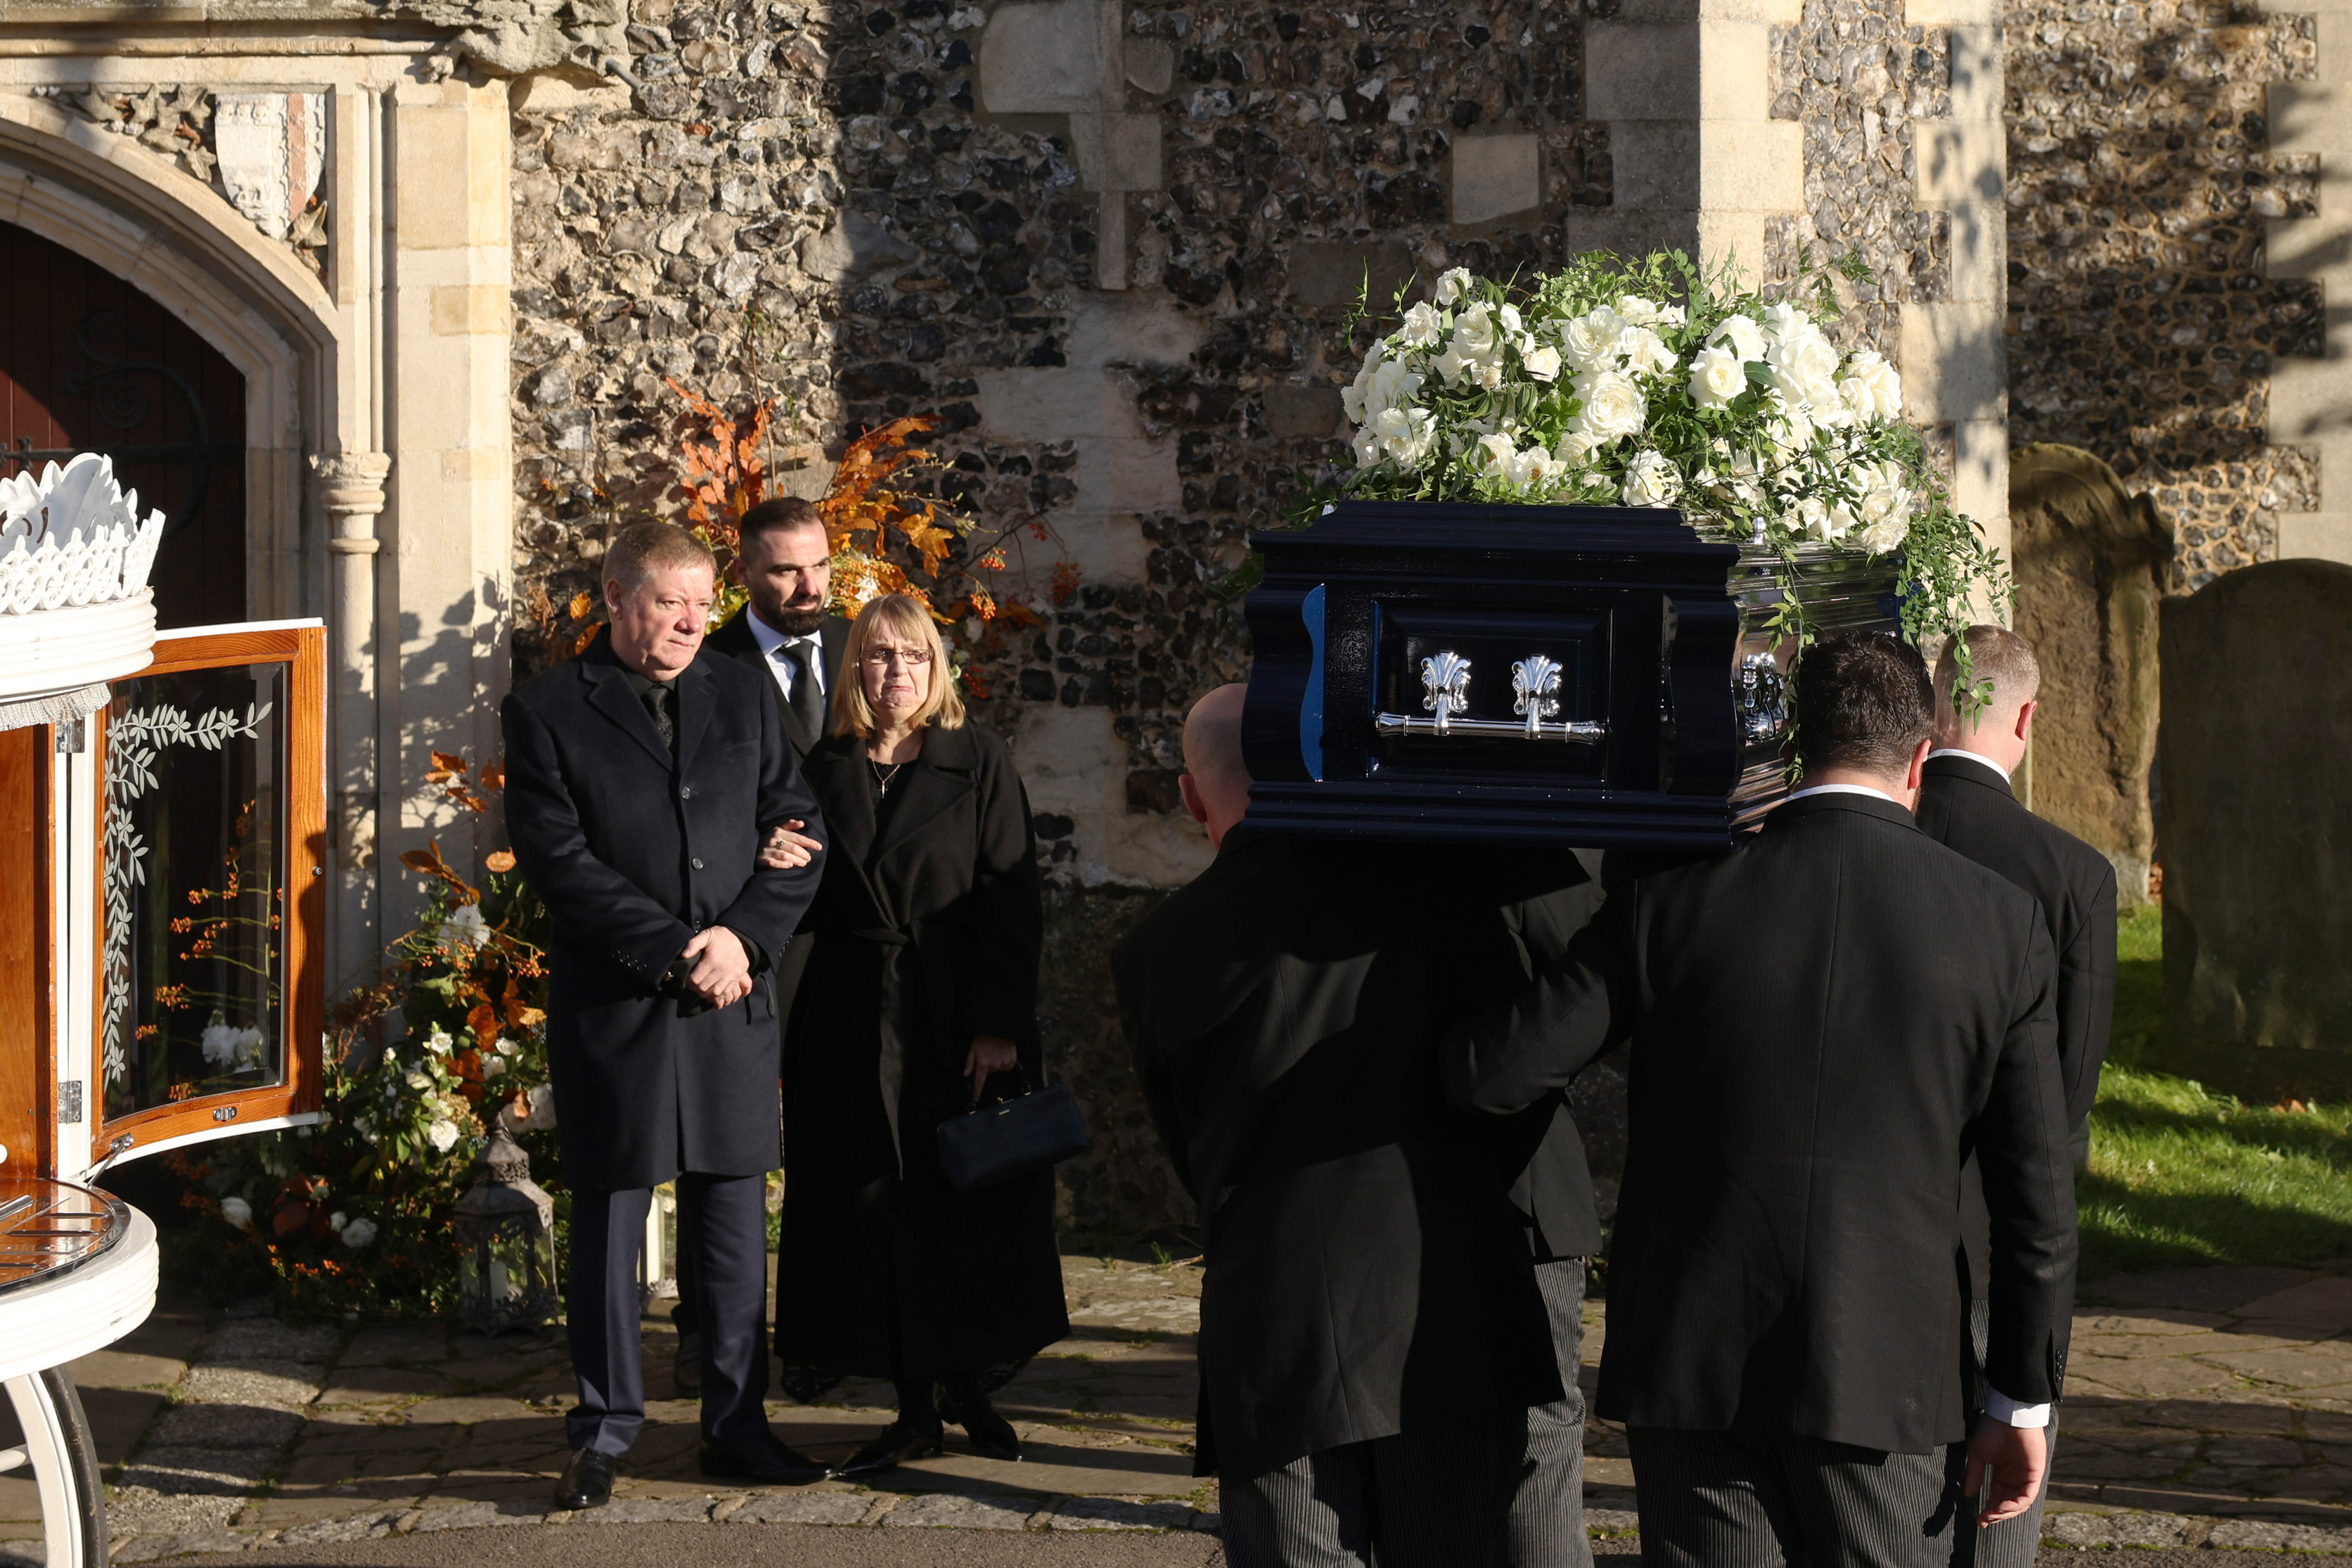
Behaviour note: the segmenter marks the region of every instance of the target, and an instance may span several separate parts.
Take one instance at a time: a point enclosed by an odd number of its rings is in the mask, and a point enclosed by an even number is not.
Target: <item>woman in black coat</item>
[[[789,1389],[803,1398],[844,1374],[890,1378],[897,1385],[898,1418],[837,1473],[872,1475],[943,1443],[937,1385],[980,1452],[1018,1459],[1019,1439],[987,1398],[1028,1357],[1067,1333],[1048,1171],[963,1194],[948,1186],[936,1158],[935,1128],[982,1099],[1042,1084],[1034,1002],[1044,923],[1026,795],[1003,742],[967,725],[931,616],[916,599],[890,595],[869,602],[849,633],[834,703],[835,731],[802,763],[829,829],[821,888],[801,932],[814,944],[792,1016],[784,1068],[786,1191],[779,1265],[776,1339]]]

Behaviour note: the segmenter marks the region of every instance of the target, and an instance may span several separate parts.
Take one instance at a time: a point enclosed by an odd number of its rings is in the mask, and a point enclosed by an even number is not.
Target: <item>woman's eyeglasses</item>
[[[887,668],[894,661],[911,668],[920,668],[933,662],[934,656],[930,650],[924,648],[874,647],[866,651],[862,662],[867,667],[878,669]]]

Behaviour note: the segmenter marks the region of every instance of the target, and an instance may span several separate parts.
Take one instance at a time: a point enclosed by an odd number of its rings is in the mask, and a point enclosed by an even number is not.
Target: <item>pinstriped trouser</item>
[[[1221,1532],[1228,1568],[1495,1568],[1501,1561],[1507,1521],[1526,1437],[1525,1411],[1513,1408],[1440,1426],[1318,1451],[1277,1469],[1245,1480],[1220,1480]]]
[[[1644,1568],[1948,1568],[1969,1563],[1975,1505],[1961,1495],[1966,1448],[1958,1445],[1927,1454],[1889,1453],[1801,1436],[1630,1427]]]
[[[1506,1557],[1511,1568],[1591,1568],[1592,1554],[1582,1510],[1585,1402],[1578,1379],[1580,1363],[1581,1314],[1585,1290],[1585,1259],[1575,1258],[1536,1265],[1534,1273],[1548,1312],[1564,1397],[1556,1403],[1530,1407],[1527,1413],[1527,1444],[1519,1486],[1511,1509]]]

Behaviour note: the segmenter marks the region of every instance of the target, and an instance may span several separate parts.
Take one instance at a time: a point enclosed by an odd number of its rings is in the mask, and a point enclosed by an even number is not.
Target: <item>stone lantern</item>
[[[530,1179],[529,1156],[502,1126],[498,1126],[474,1162],[475,1181],[455,1205],[453,1229],[461,1247],[460,1312],[467,1328],[492,1334],[512,1328],[538,1328],[553,1316],[557,1302],[551,1199]]]

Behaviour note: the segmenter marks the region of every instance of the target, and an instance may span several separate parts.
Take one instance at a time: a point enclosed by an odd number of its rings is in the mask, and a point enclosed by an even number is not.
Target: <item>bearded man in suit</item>
[[[706,1342],[700,1465],[704,1475],[763,1482],[812,1482],[825,1470],[777,1440],[767,1426],[765,1174],[780,1163],[772,960],[785,949],[819,882],[813,863],[780,869],[760,858],[768,833],[788,821],[823,831],[777,710],[751,673],[701,648],[716,587],[710,552],[683,529],[651,521],[625,529],[607,550],[604,584],[611,624],[579,658],[520,686],[504,701],[508,824],[519,866],[552,916],[548,1042],[566,1178],[573,1192],[566,1316],[580,1401],[565,1419],[573,1455],[555,1492],[559,1508],[593,1508],[609,1501],[616,1464],[644,1424],[636,1265],[654,1186],[675,1179],[680,1194],[679,1237]]]
[[[1917,816],[1923,832],[2019,887],[2039,905],[2057,951],[2057,1047],[2075,1168],[2087,1168],[2088,1122],[2109,1037],[2116,983],[2117,883],[2113,866],[2096,849],[2028,810],[2011,788],[2011,775],[2024,759],[2038,708],[2039,667],[2030,644],[2005,627],[1978,624],[1947,645],[1936,666],[1936,742],[1923,771]],[[1973,1163],[1964,1171],[1962,1221],[1971,1347],[1979,1361],[1985,1352],[1990,1226],[1981,1184]],[[2043,1502],[2039,1496],[2031,1510],[1986,1531],[1974,1547],[1977,1568],[2030,1568],[2038,1553]],[[1958,653],[1966,646],[1970,669],[1964,683]]]
[[[829,731],[830,706],[851,621],[831,609],[829,536],[820,511],[805,499],[780,496],[748,509],[739,525],[738,552],[730,572],[748,595],[746,605],[709,636],[710,650],[755,670],[772,696],[798,762]],[[673,1385],[681,1395],[698,1389],[703,1349],[689,1260],[679,1258],[680,1300],[671,1315],[677,1337],[673,1366]],[[809,943],[794,941],[784,951],[775,971],[781,1058],[782,1035],[808,959]],[[802,823],[782,824],[785,838],[810,849]]]
[[[1616,889],[1558,966],[1450,1036],[1439,1062],[1447,1093],[1465,1108],[1507,1114],[1561,1087],[1595,1057],[1631,1037],[1629,1154],[1610,1258],[1609,1325],[1596,1406],[1628,1427],[1645,1559],[1654,1568],[1945,1568],[1990,1470],[1982,1523],[2020,1516],[2038,1495],[2045,1466],[2042,1431],[2063,1382],[2076,1258],[2074,1199],[2055,1038],[2056,959],[2039,911],[2027,894],[1919,832],[1911,813],[1931,742],[1933,687],[1917,650],[1879,633],[1841,633],[1805,652],[1794,680],[1804,782],[1743,847]],[[1970,1428],[1961,1317],[1953,1308],[1960,1169],[1975,1152],[1990,1213],[1990,1326],[1984,1406]]]

